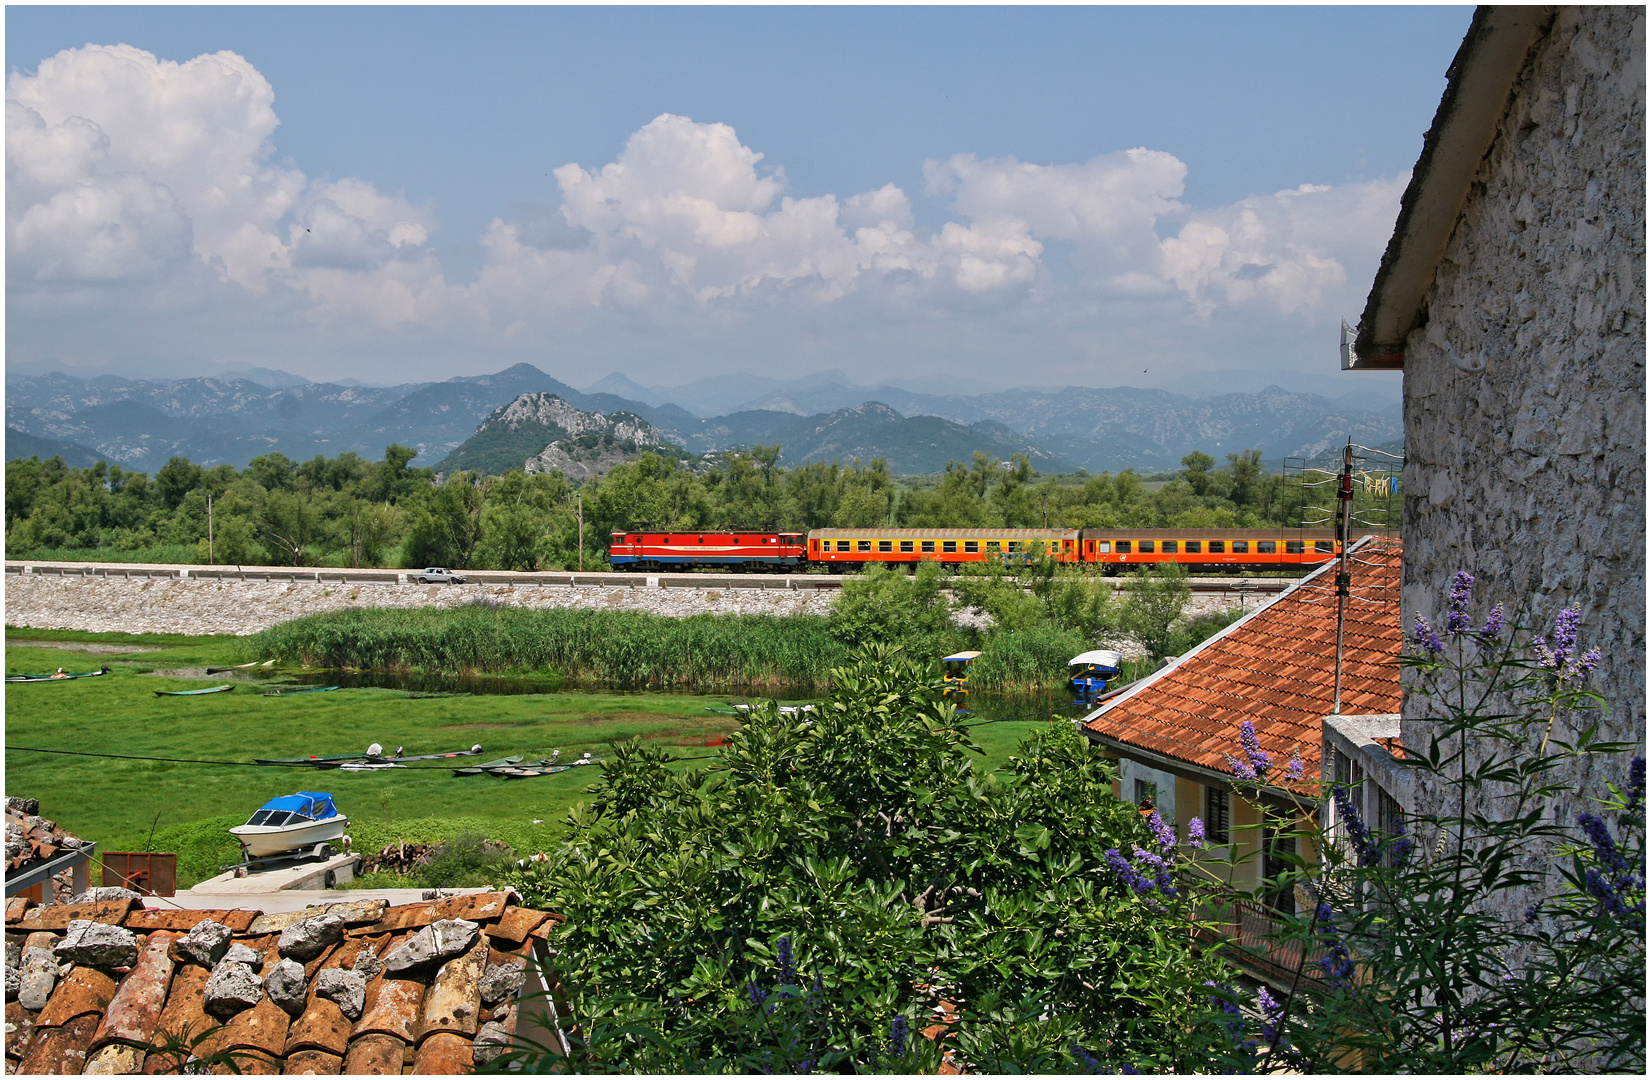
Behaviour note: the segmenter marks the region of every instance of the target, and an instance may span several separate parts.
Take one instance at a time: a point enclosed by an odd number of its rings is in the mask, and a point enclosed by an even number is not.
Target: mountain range
[[[691,454],[779,443],[785,464],[886,456],[897,473],[929,473],[980,451],[999,459],[1025,452],[1041,472],[1176,469],[1182,456],[1197,449],[1217,456],[1256,447],[1267,460],[1319,454],[1347,440],[1384,447],[1403,437],[1399,416],[1385,400],[1360,409],[1357,399],[1332,399],[1269,387],[1256,394],[1227,394],[1202,398],[1138,388],[1026,388],[974,395],[926,393],[890,385],[858,388],[835,371],[793,380],[723,376],[678,387],[689,407],[615,373],[581,392],[526,363],[493,374],[395,386],[306,382],[286,373],[259,369],[234,378],[139,380],[106,375],[86,380],[62,373],[8,375],[6,386],[7,458],[63,443],[130,468],[153,471],[175,454],[206,465],[228,462],[241,467],[260,454],[278,451],[296,460],[351,451],[376,459],[392,441],[419,449],[415,464],[444,464],[498,411],[526,395],[551,395],[576,411],[610,417],[625,413]],[[708,416],[696,410],[740,398],[741,406]],[[541,435],[521,433],[523,448]],[[20,435],[54,442],[24,444]]]

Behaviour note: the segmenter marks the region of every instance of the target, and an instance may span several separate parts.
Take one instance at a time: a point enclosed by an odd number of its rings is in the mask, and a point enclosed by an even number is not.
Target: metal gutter
[[[86,867],[95,853],[97,846],[95,842],[85,842],[81,847],[56,856],[39,865],[6,875],[4,895],[10,897],[37,884],[48,881],[57,874],[70,869],[78,869],[75,876],[76,892],[86,891]],[[44,901],[49,904],[51,899]]]
[[[1447,73],[1447,86],[1403,197],[1400,211],[1353,341],[1342,346],[1342,367],[1347,370],[1403,370],[1408,335],[1424,320],[1423,305],[1481,163],[1491,147],[1529,53],[1554,22],[1556,7],[1542,6],[1480,6]]]

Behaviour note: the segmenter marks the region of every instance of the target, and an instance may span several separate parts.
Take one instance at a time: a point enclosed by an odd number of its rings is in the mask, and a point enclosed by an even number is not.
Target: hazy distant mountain
[[[468,438],[492,412],[527,392],[555,393],[581,409],[606,412],[633,411],[652,423],[693,424],[698,419],[673,405],[656,408],[608,394],[585,395],[525,363],[494,374],[388,387],[311,383],[275,388],[243,379],[133,380],[107,374],[87,380],[59,373],[7,378],[6,417],[8,426],[38,437],[78,443],[126,467],[153,471],[175,454],[207,466],[226,462],[242,467],[258,455],[277,451],[298,460],[350,451],[376,459],[391,442],[418,448],[417,466],[441,460]]]
[[[259,367],[249,367],[241,369],[227,369],[217,377],[224,380],[242,379],[272,388],[280,388],[310,384],[311,380],[282,370]],[[350,380],[349,384],[341,381],[339,385],[364,385]]]
[[[493,412],[476,431],[436,467],[441,472],[471,470],[494,475],[532,463],[531,471],[547,471],[560,467],[566,475],[580,477],[596,475],[651,448],[662,448],[672,456],[683,456],[680,448],[670,444],[653,426],[633,412],[600,413],[580,410],[554,394],[525,393]]]
[[[34,436],[15,429],[8,428],[5,433],[5,457],[7,461],[37,458],[46,462],[55,457],[62,458],[66,465],[76,468],[88,468],[105,457],[85,447],[70,443]]]

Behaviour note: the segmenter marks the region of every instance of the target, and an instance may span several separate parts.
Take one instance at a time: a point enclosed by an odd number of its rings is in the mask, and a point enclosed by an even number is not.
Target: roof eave
[[[1490,150],[1516,81],[1533,46],[1552,24],[1556,8],[1543,6],[1480,6],[1447,73],[1447,86],[1401,202],[1400,210],[1350,350],[1344,350],[1343,367],[1347,370],[1403,370],[1408,336],[1421,320],[1423,304],[1485,154]]]

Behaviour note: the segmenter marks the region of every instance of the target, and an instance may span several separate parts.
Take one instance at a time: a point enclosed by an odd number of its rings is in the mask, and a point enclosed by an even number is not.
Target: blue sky
[[[617,369],[654,386],[742,369],[768,374],[839,368],[857,380],[978,387],[1062,383],[1253,389],[1270,382],[1333,389],[1338,319],[1356,318],[1471,8],[274,8],[8,7],[6,17],[8,84],[8,362],[149,374],[251,364],[379,382],[473,374],[525,360],[579,386]]]

